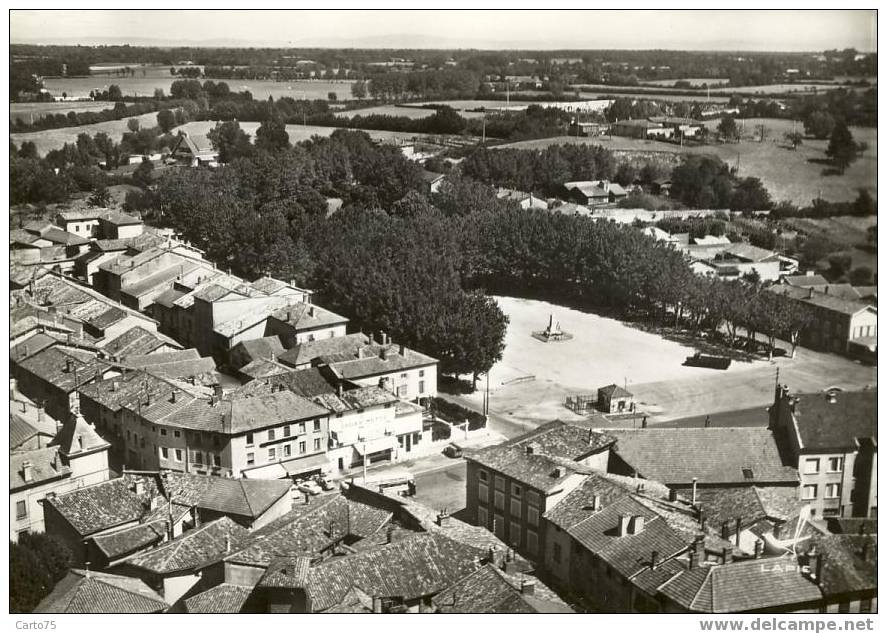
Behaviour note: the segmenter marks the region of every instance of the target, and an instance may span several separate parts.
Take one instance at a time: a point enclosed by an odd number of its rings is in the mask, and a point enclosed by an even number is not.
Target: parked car
[[[314,481],[325,491],[335,490],[335,486],[333,482],[330,478],[325,475],[317,475]]]
[[[321,487],[313,480],[307,480],[296,484],[297,489],[301,492],[309,494],[314,496],[319,495],[322,491]]]
[[[449,444],[443,451],[446,456],[452,458],[459,458],[463,456],[463,450],[457,445],[453,444]]]

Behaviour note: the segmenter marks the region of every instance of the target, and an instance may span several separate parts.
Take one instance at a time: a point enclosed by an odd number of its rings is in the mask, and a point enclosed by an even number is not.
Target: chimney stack
[[[601,500],[600,495],[595,494],[597,495],[593,495],[592,500],[592,507],[593,511],[599,511],[601,508]]]
[[[692,481],[692,490],[691,505],[696,505],[697,499],[697,478],[693,476]]]
[[[534,453],[534,448],[532,444],[527,444],[525,448],[526,454],[529,455],[533,455]]]
[[[692,549],[689,554],[689,569],[693,570],[698,567],[698,552]]]
[[[380,337],[381,345],[387,345],[387,335],[385,331],[380,331]]]
[[[372,612],[375,614],[382,614],[382,601],[380,597],[372,597]]]
[[[529,580],[523,580],[521,583],[521,594],[527,596],[533,596],[535,593],[535,581]]]
[[[316,313],[315,308],[312,304],[308,309],[308,316],[312,318],[314,318]]]
[[[654,549],[651,553],[651,561],[650,565],[651,569],[655,569],[659,561],[659,552],[655,550]]]
[[[395,532],[393,525],[389,525],[386,531],[386,543],[390,544],[393,542],[394,530]]]
[[[669,489],[668,496],[668,500],[671,502],[676,502],[677,500],[677,491],[674,489]]]
[[[722,558],[723,564],[727,564],[732,562],[733,558],[733,548],[728,546],[723,548],[722,553]]]
[[[618,529],[617,536],[621,537],[626,536],[629,532],[629,524],[632,518],[628,515],[620,515],[619,518]]]
[[[760,558],[762,555],[764,546],[762,540],[756,540],[754,546],[754,558]]]
[[[723,521],[721,527],[721,537],[724,541],[729,540],[729,525],[727,521]]]
[[[631,518],[630,528],[629,532],[632,536],[640,533],[643,531],[645,523],[645,517],[641,515],[636,515]]]
[[[736,549],[740,547],[741,523],[741,517],[736,517],[735,522],[736,531],[735,536],[735,543]]]
[[[381,347],[380,350],[379,355],[380,359],[384,361],[387,360],[387,350],[385,347]]]
[[[141,479],[137,479],[134,483],[134,492],[137,496],[141,496],[145,491],[144,483]]]
[[[399,347],[399,352],[401,356],[406,356],[406,349],[404,344],[402,342]]]
[[[437,525],[441,527],[447,527],[450,523],[450,515],[445,511],[441,511],[443,512],[438,513],[436,520]]]
[[[69,358],[66,358],[65,363],[65,372],[70,374],[73,370],[73,359]]]
[[[9,384],[10,392],[10,400],[14,399],[17,392],[17,380],[14,378],[10,378]]]
[[[25,482],[31,482],[33,479],[32,465],[29,460],[25,460],[22,464],[22,475]]]

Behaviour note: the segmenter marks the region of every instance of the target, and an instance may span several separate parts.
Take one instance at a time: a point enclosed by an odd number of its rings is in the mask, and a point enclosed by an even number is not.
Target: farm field
[[[26,123],[31,123],[40,119],[49,114],[66,114],[71,111],[78,112],[88,112],[99,111],[113,108],[114,104],[110,102],[102,102],[86,101],[84,102],[62,102],[32,103],[9,103],[10,112],[9,117],[12,122],[19,118]]]
[[[308,140],[314,136],[329,137],[335,130],[344,128],[317,126],[306,126],[291,124],[285,127],[291,143],[296,143]],[[400,140],[411,140],[416,137],[417,133],[373,130],[364,130],[374,139],[385,141]],[[206,135],[217,123],[213,121],[194,121],[173,129],[174,133],[181,130],[191,134]],[[250,135],[253,141],[260,122],[239,122],[241,129]]]
[[[818,92],[836,89],[843,86],[832,84],[800,83],[784,83],[754,86],[732,87],[713,87],[709,90],[713,94],[730,95],[734,94],[751,95],[769,95],[773,94]],[[609,90],[623,90],[630,89],[641,94],[673,87],[674,80],[665,80],[665,84],[650,82],[637,86],[617,86],[602,84],[586,84],[569,86],[573,89],[578,89],[582,91],[599,91],[604,94]],[[845,86],[849,89],[858,90],[865,90],[869,87]],[[704,97],[709,92],[705,89],[699,89],[699,95]],[[683,96],[678,98],[686,100],[696,98]]]
[[[385,115],[395,117],[406,117],[412,119],[420,119],[425,118],[434,114],[435,110],[430,108],[410,107],[404,107],[396,105],[384,105],[344,111],[337,113],[337,116],[350,119],[356,116]]]
[[[710,154],[719,157],[733,167],[738,165],[740,177],[759,177],[776,201],[787,200],[799,205],[807,205],[818,196],[831,201],[848,201],[856,198],[859,188],[869,188],[876,198],[877,186],[877,130],[873,128],[851,128],[854,138],[868,144],[867,151],[841,175],[822,175],[829,167],[824,163],[828,140],[806,139],[797,150],[788,149],[783,140],[783,134],[792,130],[792,121],[780,119],[747,119],[738,123],[744,131],[744,141],[736,144],[723,144],[692,147],[682,147],[670,143],[622,137],[581,138],[571,137],[557,137],[518,142],[499,146],[508,148],[537,149],[564,143],[579,143],[601,145],[613,150],[626,151]],[[755,131],[755,126],[762,124],[766,127],[766,137],[763,143],[747,140]],[[716,128],[718,120],[705,122],[710,128]],[[796,129],[804,129],[798,123]]]
[[[54,149],[59,149],[66,143],[74,143],[79,133],[86,133],[91,136],[101,132],[108,134],[114,141],[119,141],[127,130],[127,118],[90,125],[70,127],[33,132],[9,134],[11,139],[18,147],[25,141],[34,142],[39,154],[43,155]],[[142,127],[155,127],[157,123],[156,113],[148,113],[136,117]]]
[[[156,88],[161,88],[169,96],[171,83],[180,78],[169,75],[168,67],[164,67],[165,74],[154,69],[143,77],[138,69],[135,77],[118,77],[112,74],[105,74],[87,77],[49,77],[44,80],[45,87],[54,96],[61,96],[63,91],[70,95],[88,95],[91,90],[106,90],[110,84],[117,84],[125,96],[152,96]],[[319,99],[326,100],[329,92],[336,92],[338,101],[351,99],[351,81],[316,81],[310,80],[283,82],[233,79],[212,79],[217,82],[225,81],[233,92],[249,90],[255,99],[263,100],[271,96],[275,98],[287,96],[296,99]]]
[[[674,83],[678,81],[688,82],[692,86],[702,86],[703,84],[714,85],[725,83],[730,80],[727,78],[679,78],[677,79],[650,80],[639,82],[644,86],[673,87]]]
[[[514,424],[530,428],[554,419],[574,419],[576,415],[564,407],[565,396],[573,394],[593,394],[600,387],[613,383],[626,386],[634,395],[640,410],[649,415],[651,424],[692,416],[759,407],[764,416],[764,407],[771,401],[776,368],[780,368],[780,379],[796,391],[816,391],[833,384],[846,388],[859,388],[875,383],[875,369],[857,364],[849,360],[800,348],[795,359],[782,358],[772,361],[735,362],[727,371],[682,366],[685,357],[695,352],[693,348],[632,327],[617,320],[540,301],[497,296],[496,301],[510,319],[505,339],[504,357],[490,372],[490,413]],[[545,329],[550,315],[573,337],[570,341],[544,344],[531,336],[531,331]],[[479,410],[484,396],[480,389],[476,393],[458,397]]]
[[[696,95],[687,96],[679,95],[667,95],[644,92],[641,88],[637,92],[629,93],[615,92],[603,90],[595,92],[582,91],[579,96],[584,99],[595,99],[604,97],[609,95],[619,97],[638,99],[648,99],[657,101],[674,102],[689,102],[704,101],[712,103],[727,103],[730,97],[724,96],[720,96],[712,94],[709,98],[703,91]]]

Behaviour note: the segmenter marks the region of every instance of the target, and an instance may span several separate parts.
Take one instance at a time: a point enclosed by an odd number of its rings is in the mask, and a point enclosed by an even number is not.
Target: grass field
[[[792,121],[779,119],[746,119],[741,124],[745,137],[741,143],[686,147],[663,142],[619,137],[588,138],[558,137],[525,141],[499,146],[526,149],[539,149],[553,145],[567,143],[594,144],[621,151],[688,153],[716,155],[733,167],[737,167],[741,177],[755,176],[761,179],[775,201],[787,200],[799,205],[807,205],[818,196],[831,201],[846,201],[855,199],[859,188],[869,188],[876,198],[877,186],[877,130],[873,128],[851,128],[855,140],[867,143],[868,149],[842,175],[831,174],[825,155],[828,140],[806,139],[797,150],[788,149],[783,139],[784,133],[792,130]],[[763,143],[749,140],[759,124],[765,125],[765,139]],[[715,128],[719,121],[707,121],[706,125]],[[804,129],[798,123],[797,129]]]
[[[843,86],[832,84],[794,83],[782,83],[765,85],[736,87],[714,87],[710,89],[711,94],[728,95],[736,94],[747,95],[767,95],[787,93],[809,93],[822,92],[843,87],[853,90],[867,90],[869,87],[849,86]],[[647,93],[672,87],[675,80],[666,80],[664,84],[659,82],[645,82],[645,85],[635,86],[614,86],[603,84],[586,84],[570,86],[570,89],[578,89],[583,92],[594,91],[604,94],[609,90],[623,90],[630,89],[637,92],[639,96],[646,98],[653,98]],[[694,96],[681,96],[677,99],[686,100],[699,99]],[[705,98],[708,91],[704,89],[699,89],[699,96]]]
[[[780,367],[780,380],[796,391],[817,391],[828,385],[856,388],[875,383],[875,370],[836,356],[799,349],[796,359],[781,358],[775,361],[734,362],[730,369],[722,371],[682,366],[684,359],[694,352],[693,348],[632,327],[616,320],[544,302],[496,296],[498,305],[510,317],[503,359],[490,372],[490,408],[492,413],[516,424],[535,425],[554,419],[571,419],[575,416],[563,406],[565,395],[578,393],[592,394],[600,387],[613,383],[626,386],[653,424],[686,417],[729,411],[763,408],[771,400],[776,368]],[[551,314],[564,330],[574,335],[571,341],[544,344],[531,336],[532,331],[544,329]],[[479,410],[484,395],[479,391],[463,398]],[[511,382],[523,377],[525,381]]]
[[[44,155],[50,150],[59,149],[66,143],[74,143],[79,133],[86,133],[91,136],[100,132],[104,132],[115,141],[119,141],[127,130],[127,119],[104,122],[98,124],[54,129],[35,132],[10,134],[11,140],[19,147],[25,140],[34,142],[40,155]],[[135,118],[139,120],[141,127],[155,127],[157,123],[156,113],[148,113]]]
[[[873,216],[865,217],[840,216],[836,217],[816,219],[808,218],[794,218],[788,221],[790,225],[810,235],[820,235],[845,247],[840,252],[850,254],[852,261],[851,268],[865,266],[877,272],[877,255],[866,249],[859,246],[867,244],[867,229],[877,224],[877,218]]]
[[[429,108],[411,107],[403,107],[396,105],[384,105],[345,111],[337,113],[337,116],[349,119],[356,116],[385,115],[395,117],[406,117],[412,119],[418,119],[425,118],[434,114],[435,110]]]
[[[678,79],[669,79],[642,81],[641,84],[645,86],[672,87],[678,81],[688,82],[692,86],[702,86],[703,84],[714,85],[728,82],[728,78],[680,78]]]
[[[66,114],[71,111],[78,112],[88,112],[99,111],[113,108],[115,104],[108,102],[98,102],[89,101],[85,102],[60,102],[38,103],[10,103],[9,119],[13,121],[20,119],[26,123],[31,123],[40,119],[49,114]]]

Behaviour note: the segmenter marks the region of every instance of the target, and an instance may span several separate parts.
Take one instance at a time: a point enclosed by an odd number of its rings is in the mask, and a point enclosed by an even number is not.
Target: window
[[[828,459],[828,468],[829,472],[840,472],[843,467],[843,458],[839,457],[833,457]]]
[[[407,375],[406,373],[402,373],[400,377],[402,380],[406,380],[407,379]]]
[[[504,484],[504,480],[502,476],[496,475],[494,479],[495,485],[495,489],[497,490],[504,491],[505,487]]]
[[[221,462],[220,455],[218,454],[213,454],[213,465],[217,467],[221,467]]]
[[[418,391],[420,394],[424,393],[425,389],[424,388],[425,382],[424,380],[420,380],[418,384]]]
[[[289,425],[285,425],[287,426],[284,426],[283,433],[284,437],[290,437],[291,433],[291,430]]]
[[[812,485],[805,485],[803,488],[803,499],[808,500],[817,499],[818,486],[814,484]]]
[[[253,433],[247,433],[246,436],[246,444],[249,445],[253,445],[254,443],[254,437]]]
[[[163,428],[161,428],[160,431],[160,435],[163,436],[167,436],[167,430]]]
[[[321,449],[321,442],[320,438],[316,438],[315,437],[313,446],[315,451],[317,451]]]
[[[201,451],[194,451],[193,456],[194,454],[194,462],[199,465],[202,465],[203,461],[203,456]]]
[[[300,422],[299,425],[299,433],[305,433],[306,431],[306,426],[305,422]]]
[[[276,459],[276,449],[274,448],[269,448],[268,451],[268,461],[272,461]]]
[[[489,503],[488,491],[488,487],[485,482],[478,482],[478,499],[480,503]]]
[[[160,448],[161,457],[164,459],[168,459],[168,448],[164,447]]]
[[[251,452],[246,454],[246,462],[248,466],[254,465],[255,461],[255,454]]]
[[[273,429],[269,429],[267,433],[268,435],[268,441],[272,441],[275,440],[275,430]]]
[[[521,537],[522,527],[520,523],[512,521],[510,527],[509,541],[515,548],[519,548],[521,544]]]
[[[484,470],[479,470],[478,473],[478,478],[480,481],[487,482],[488,480],[488,473]]]
[[[303,455],[306,451],[306,443],[305,441],[301,441],[300,443],[299,441],[299,453]]]
[[[175,432],[174,430],[174,437],[176,438],[180,438],[181,436],[181,435],[180,431],[176,430]]]
[[[513,499],[512,497],[510,505],[511,514],[514,516],[519,517],[521,516],[521,501],[518,499]]]
[[[526,532],[526,547],[527,553],[531,556],[535,557],[538,553],[538,538],[537,533],[533,531],[528,529]]]
[[[539,513],[537,508],[531,507],[528,506],[527,511],[527,520],[528,524],[534,526],[538,526]]]
[[[562,549],[560,543],[553,543],[553,559],[556,563],[560,563],[562,558]]]
[[[527,503],[531,505],[538,506],[540,505],[540,498],[538,493],[532,490],[528,490],[526,495]]]
[[[287,457],[291,456],[291,450],[292,446],[291,444],[287,444],[283,446],[283,454],[286,458]]]
[[[486,508],[477,508],[477,525],[486,528],[488,527],[488,514]]]
[[[320,420],[314,420],[313,427],[314,432],[318,432],[321,431],[321,424]]]
[[[820,461],[817,457],[813,459],[805,459],[804,472],[806,474],[815,474],[819,473],[820,467]]]
[[[175,449],[175,460],[178,462],[182,462],[182,450],[180,449]]]
[[[400,386],[398,386],[397,391],[397,395],[402,398],[407,396],[407,386],[403,385]]]
[[[422,369],[420,370],[419,370],[418,374],[421,379],[422,376],[423,378],[425,374],[425,370],[423,369]]]
[[[494,514],[493,521],[493,531],[496,536],[501,539],[504,538],[504,518],[498,514]]]
[[[28,517],[27,505],[26,500],[16,501],[16,519],[22,519]]]
[[[825,485],[825,490],[824,497],[828,499],[834,499],[840,497],[840,485],[836,483],[830,483]]]
[[[512,488],[512,496],[517,498],[520,499],[521,497],[522,490],[520,486],[518,485],[514,485],[513,483]]]
[[[504,492],[496,490],[494,493],[494,507],[499,510],[504,510]]]

